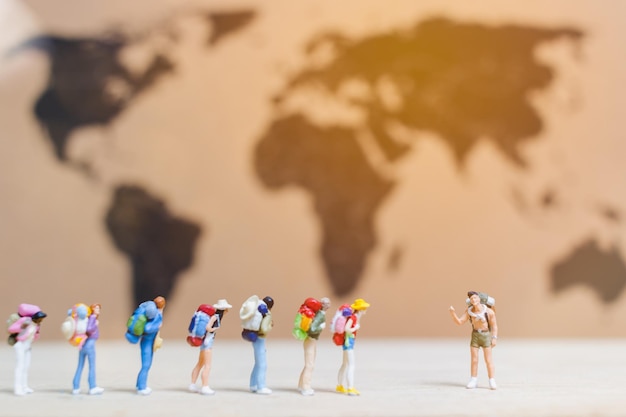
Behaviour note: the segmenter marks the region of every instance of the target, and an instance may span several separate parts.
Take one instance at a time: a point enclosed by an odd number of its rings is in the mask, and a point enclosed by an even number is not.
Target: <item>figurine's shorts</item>
[[[200,345],[200,350],[203,351],[212,348],[215,336],[215,333],[212,332],[210,333],[207,332],[207,334],[201,346]]]
[[[345,352],[345,350],[352,350],[354,349],[355,341],[355,337],[348,337],[346,341],[345,339],[343,346],[342,344],[342,348]]]
[[[490,331],[480,332],[473,329],[472,333],[470,346],[476,348],[483,347],[483,348],[487,347],[491,347],[492,336]]]

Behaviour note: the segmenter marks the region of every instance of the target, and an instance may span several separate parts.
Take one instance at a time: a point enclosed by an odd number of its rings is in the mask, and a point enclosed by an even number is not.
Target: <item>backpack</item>
[[[333,332],[333,341],[337,346],[341,346],[344,342],[345,326],[349,318],[355,317],[349,304],[342,304],[337,310],[332,320],[331,325],[331,332]]]
[[[38,306],[23,303],[18,306],[18,312],[11,314],[7,320],[7,329],[9,336],[7,341],[10,346],[14,345],[17,341],[17,337],[23,329],[32,319],[31,317],[35,314],[40,311]]]
[[[215,314],[215,309],[212,305],[202,304],[197,310],[192,317],[188,328],[189,334],[187,341],[189,345],[196,347],[202,344],[207,332],[207,327],[211,318],[211,316]]]
[[[294,327],[292,333],[295,338],[299,340],[305,340],[308,336],[311,324],[316,314],[321,308],[321,302],[314,298],[307,298],[303,304],[300,307],[296,315],[294,322]]]
[[[132,343],[136,343],[139,341],[139,337],[143,335],[146,323],[147,323],[148,319],[146,315],[146,303],[155,303],[152,301],[148,301],[143,303],[142,303],[137,307],[128,320],[126,325],[127,327],[126,337],[128,341]]]
[[[64,336],[72,346],[82,346],[88,338],[86,334],[88,318],[91,312],[89,307],[81,303],[77,303],[68,312],[68,316],[61,325],[61,331]],[[86,318],[82,319],[79,319],[77,309],[82,306],[86,308],[87,312]]]

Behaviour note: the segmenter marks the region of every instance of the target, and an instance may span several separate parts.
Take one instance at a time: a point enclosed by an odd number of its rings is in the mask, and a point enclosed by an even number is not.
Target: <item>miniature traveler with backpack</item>
[[[204,395],[211,395],[216,392],[210,388],[208,384],[212,358],[212,349],[215,333],[220,327],[223,316],[232,306],[225,299],[221,299],[214,305],[203,304],[199,306],[191,320],[189,328],[190,335],[187,338],[187,342],[192,346],[200,346],[200,351],[198,361],[191,373],[191,383],[188,389],[192,392],[199,392]],[[202,387],[198,389],[196,382],[201,375]]]
[[[266,335],[271,331],[273,324],[271,310],[274,304],[272,297],[267,296],[261,300],[255,294],[244,302],[240,310],[240,317],[243,329],[242,336],[245,340],[252,342],[254,351],[254,366],[251,374],[249,387],[251,392],[259,394],[271,394],[272,390],[266,386],[266,379],[267,363],[265,341]]]
[[[488,373],[490,389],[495,390],[497,387],[495,379],[495,370],[492,355],[492,348],[496,346],[498,337],[498,329],[494,307],[495,300],[484,293],[480,293],[473,291],[469,291],[466,303],[469,306],[462,316],[458,317],[453,306],[449,307],[450,314],[454,322],[459,325],[463,324],[469,320],[472,325],[472,333],[470,345],[471,357],[471,378],[465,388],[472,389],[477,387],[478,355],[479,348],[482,348]]]
[[[141,358],[142,366],[137,378],[136,387],[138,395],[148,395],[153,391],[147,385],[148,374],[151,367],[154,353],[160,346],[160,338],[157,336],[162,325],[162,314],[165,303],[164,297],[158,296],[152,301],[148,301],[141,303],[127,322],[127,331],[125,336],[130,343],[140,343]]]
[[[104,389],[96,385],[96,373],[95,364],[96,356],[95,345],[96,341],[99,337],[99,322],[98,320],[101,308],[100,304],[94,304],[88,307],[84,304],[76,304],[68,313],[68,317],[62,326],[62,330],[72,345],[79,347],[79,356],[78,365],[74,376],[72,393],[76,395],[80,393],[80,381],[85,361],[87,358],[89,368],[88,379],[89,389],[88,393],[91,395],[98,395],[103,393]]]
[[[339,307],[335,315],[331,324],[331,331],[333,331],[333,340],[336,345],[342,346],[343,352],[343,357],[342,364],[338,373],[338,384],[335,391],[353,396],[360,395],[359,391],[354,388],[354,375],[355,367],[354,348],[357,331],[360,327],[360,317],[365,314],[370,305],[364,299],[356,299],[352,305],[345,304]]]
[[[330,307],[330,300],[325,297],[320,300],[313,298],[307,298],[301,306],[296,315],[293,333],[295,338],[303,341],[305,363],[299,379],[298,388],[302,395],[314,395],[314,391],[311,386],[311,379],[315,361],[317,340],[325,327],[325,311]]]
[[[31,360],[31,345],[39,336],[40,325],[43,319],[47,316],[38,306],[29,304],[20,304],[18,307],[18,312],[12,314],[7,321],[9,336],[8,343],[13,346],[16,353],[16,363],[14,387],[14,394],[20,396],[35,392],[28,385],[28,372]]]

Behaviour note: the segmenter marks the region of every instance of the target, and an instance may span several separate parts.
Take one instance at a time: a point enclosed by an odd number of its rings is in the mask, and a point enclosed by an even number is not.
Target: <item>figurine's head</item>
[[[161,310],[163,309],[166,303],[165,298],[161,296],[157,296],[153,301],[154,301],[158,309]]]
[[[470,301],[470,304],[473,305],[477,305],[481,303],[480,296],[477,291],[468,291],[467,295]]]
[[[98,316],[99,316],[101,308],[101,306],[99,303],[95,303],[90,306],[91,312],[91,314]]]
[[[31,316],[31,318],[33,322],[39,324],[46,316],[47,318],[47,314],[41,311],[39,311],[37,312]]]
[[[330,307],[330,299],[326,297],[324,297],[320,299],[321,304],[321,308],[324,312],[325,311]]]
[[[263,300],[267,306],[269,310],[271,310],[274,304],[274,301],[272,297],[268,296],[267,296],[263,298]]]

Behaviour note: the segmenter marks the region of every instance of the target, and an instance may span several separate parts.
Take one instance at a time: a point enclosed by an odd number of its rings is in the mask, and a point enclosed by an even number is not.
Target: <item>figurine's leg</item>
[[[347,376],[346,372],[348,365],[349,360],[348,359],[348,352],[347,350],[343,350],[343,355],[342,364],[339,370],[338,375],[338,384],[337,391],[343,392],[345,391],[345,387],[347,384]]]
[[[86,352],[88,363],[89,369],[88,378],[88,382],[90,390],[92,390],[97,387],[96,378],[96,359],[95,340],[88,339],[83,348]]]
[[[470,346],[471,356],[471,377],[467,385],[466,384],[466,388],[473,389],[477,387],[477,380],[478,358],[478,353],[479,347]]]
[[[25,383],[24,379],[25,351],[25,347],[23,342],[18,342],[14,344],[14,349],[16,353],[16,365],[14,379],[14,391],[15,395],[25,395],[24,389]]]
[[[477,347],[470,347],[471,355],[471,377],[475,378],[477,377],[478,365],[479,348]]]
[[[259,337],[254,343],[255,349],[255,366],[257,371],[255,384],[259,390],[265,387],[266,383],[266,377],[267,363],[265,342],[264,338]]]
[[[82,348],[78,353],[78,364],[73,380],[73,392],[74,394],[78,394],[79,389],[80,385],[80,380],[82,373],[84,365],[86,353]]]
[[[311,386],[311,382],[312,374],[314,368],[316,353],[316,340],[307,336],[303,344],[304,348],[304,360],[305,364],[301,374],[298,387],[302,391],[308,391],[312,390]]]
[[[495,379],[495,367],[493,362],[492,351],[492,347],[484,347],[483,350],[489,378],[489,387],[493,390],[497,389],[497,385]]]
[[[30,344],[29,344],[24,353],[24,363],[23,374],[22,379],[24,392],[27,394],[34,392],[33,389],[29,387],[28,382],[28,374],[30,366],[31,360],[31,349]]]
[[[154,339],[150,340],[142,339],[140,347],[141,347],[141,355],[142,367],[138,375],[137,382],[137,388],[139,391],[143,391],[147,394],[149,393],[147,389],[147,380],[149,371],[151,367],[153,356],[153,343]]]
[[[354,389],[354,382],[355,360],[354,351],[355,350],[351,349],[346,351],[348,360],[347,369],[347,386],[348,390],[353,389]]]
[[[204,360],[203,353],[201,350],[199,353],[198,360],[195,366],[192,371],[191,376],[191,383],[189,389],[189,390],[193,392],[197,391],[197,387],[195,385],[198,379],[201,370],[204,364]]]
[[[255,392],[259,389],[258,385],[257,377],[258,371],[258,362],[257,355],[258,357],[257,351],[258,349],[257,344],[258,338],[257,341],[252,342],[254,353],[254,364],[253,369],[251,373],[250,380],[250,391]]]
[[[495,367],[493,363],[492,348],[490,347],[484,347],[483,349],[484,357],[486,364],[487,369],[489,378],[494,378],[495,376]]]
[[[203,357],[203,367],[201,377],[203,387],[207,387],[208,383],[211,366],[212,358],[212,349],[207,349],[201,352],[201,354]]]

